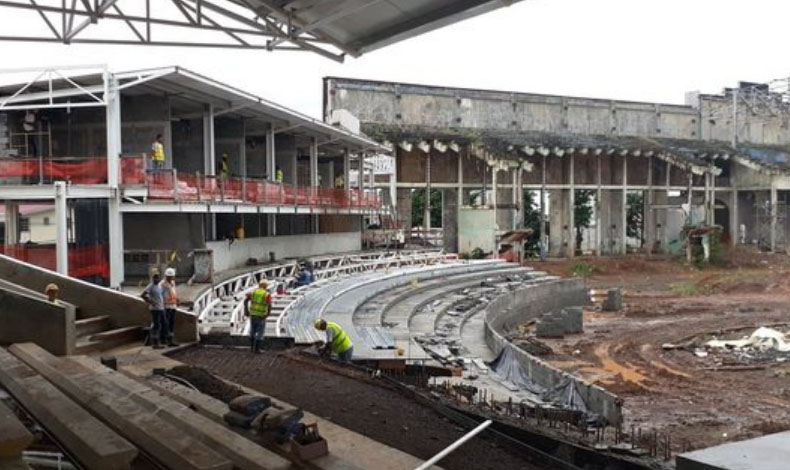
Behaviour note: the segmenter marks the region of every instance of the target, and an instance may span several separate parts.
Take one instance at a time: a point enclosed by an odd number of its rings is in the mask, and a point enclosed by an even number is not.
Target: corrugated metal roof
[[[356,56],[511,4],[522,0],[316,0],[247,0],[236,2],[249,4],[254,10],[263,9],[290,22],[301,30],[305,29],[316,36],[331,43],[349,54]]]

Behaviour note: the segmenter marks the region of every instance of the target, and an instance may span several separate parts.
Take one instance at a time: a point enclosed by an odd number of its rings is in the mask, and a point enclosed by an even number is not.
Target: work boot
[[[251,341],[250,349],[251,353],[255,353],[256,351],[256,342],[253,338]]]
[[[258,340],[254,341],[254,348],[253,352],[257,354],[260,353],[260,341],[256,341]]]
[[[153,349],[161,349],[164,347],[160,344],[160,340],[158,339],[154,339],[153,342]]]
[[[170,347],[174,347],[179,346],[179,344],[175,342],[173,337],[170,337],[169,336],[167,345]]]

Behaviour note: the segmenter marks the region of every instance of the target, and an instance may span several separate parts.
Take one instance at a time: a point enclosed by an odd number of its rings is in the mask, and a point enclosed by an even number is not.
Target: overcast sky
[[[682,103],[685,91],[696,90],[713,93],[740,80],[763,81],[790,75],[786,21],[790,16],[790,2],[780,0],[533,0],[526,1],[429,33],[339,64],[309,53],[160,48],[136,46],[92,46],[0,42],[0,56],[5,67],[106,63],[114,70],[180,65],[320,118],[322,76],[333,75],[430,84],[671,103]],[[0,8],[0,26],[6,35],[11,21],[14,28],[39,28],[41,23],[34,15],[15,18]]]

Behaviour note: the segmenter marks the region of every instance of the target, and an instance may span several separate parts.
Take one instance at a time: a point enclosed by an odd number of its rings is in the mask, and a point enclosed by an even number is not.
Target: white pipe
[[[418,467],[414,470],[426,470],[462,445],[467,441],[479,433],[492,424],[492,420],[487,420],[452,444]]]

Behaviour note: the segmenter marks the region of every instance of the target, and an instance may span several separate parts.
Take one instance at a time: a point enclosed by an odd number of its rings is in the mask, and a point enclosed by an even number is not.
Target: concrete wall
[[[56,273],[0,254],[0,279],[19,285],[37,292],[42,292],[48,283],[56,283],[59,287],[59,298],[78,307],[77,318],[86,318],[108,314],[114,328],[137,325],[144,326],[150,324],[150,314],[146,304],[140,298]],[[179,341],[195,341],[197,337],[197,318],[189,313],[178,311],[176,335]]]
[[[72,353],[75,346],[76,336],[75,321],[76,315],[74,306],[66,303],[56,304],[48,301],[44,295],[22,287],[0,280],[0,345],[5,346],[15,343],[33,342],[55,355],[67,355]]]
[[[325,114],[337,109],[347,109],[362,121],[392,124],[412,124],[446,128],[456,127],[555,132],[597,135],[632,135],[683,138],[697,138],[699,125],[698,111],[690,106],[545,95],[392,83],[347,79],[329,79],[327,85]]]
[[[125,213],[123,217],[124,239],[125,250],[177,250],[183,255],[194,249],[205,247],[203,228],[203,214],[185,214]]]
[[[543,387],[552,388],[569,380],[574,382],[577,390],[591,411],[597,413],[606,418],[609,423],[615,425],[622,421],[621,401],[617,396],[596,385],[590,385],[581,379],[558,369],[516,347],[506,339],[507,332],[514,329],[528,320],[535,319],[547,312],[557,311],[565,307],[584,305],[588,303],[587,291],[581,279],[558,280],[525,287],[502,295],[493,300],[485,309],[485,332],[487,345],[496,353],[507,347],[514,348],[520,363],[531,379]]]
[[[478,247],[487,253],[496,252],[496,232],[495,211],[492,209],[462,207],[459,213],[458,222],[458,249],[459,253],[468,253]]]
[[[226,241],[208,242],[205,246],[213,251],[214,266],[215,272],[244,266],[247,260],[251,258],[269,260],[269,252],[274,252],[277,259],[312,256],[326,254],[361,250],[361,232],[346,232],[341,233],[286,236],[252,238],[237,240],[231,245]]]

